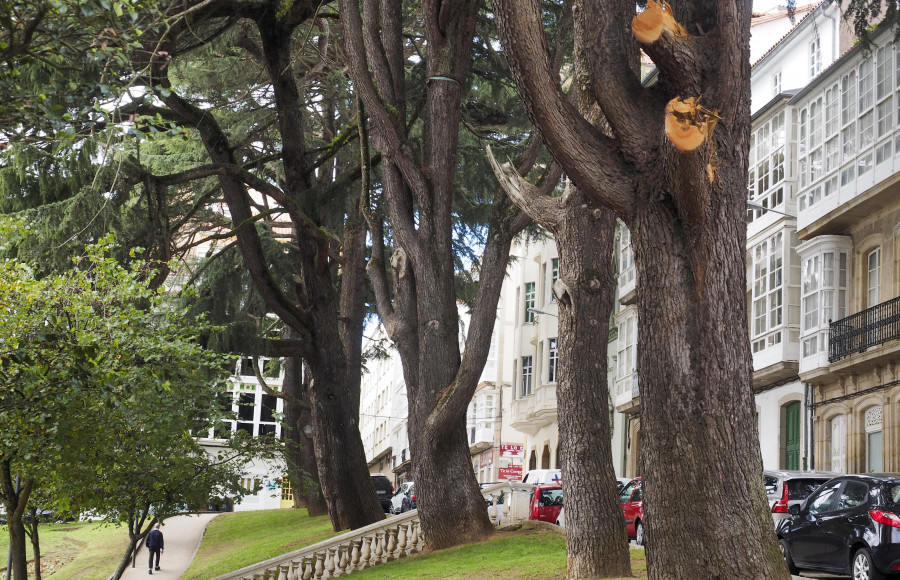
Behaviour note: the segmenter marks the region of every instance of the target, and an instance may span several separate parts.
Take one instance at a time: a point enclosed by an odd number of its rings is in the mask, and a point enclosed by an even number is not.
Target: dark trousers
[[[159,567],[160,553],[160,547],[152,547],[148,548],[149,552],[149,567],[151,570],[154,566],[154,554],[156,559],[156,566]]]

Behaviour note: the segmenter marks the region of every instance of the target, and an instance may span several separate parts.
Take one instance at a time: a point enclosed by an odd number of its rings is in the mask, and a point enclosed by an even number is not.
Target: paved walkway
[[[160,559],[160,570],[154,572],[152,577],[167,580],[174,580],[180,578],[187,569],[193,558],[201,541],[206,526],[210,520],[220,514],[214,513],[192,514],[174,516],[165,520],[160,528],[164,536],[165,548]],[[147,568],[149,553],[143,545],[138,552],[134,568],[129,567],[122,576],[123,580],[149,579]]]

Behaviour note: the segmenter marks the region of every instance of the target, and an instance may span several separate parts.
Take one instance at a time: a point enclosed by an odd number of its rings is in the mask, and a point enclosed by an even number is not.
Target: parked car
[[[529,520],[543,521],[551,523],[556,523],[560,511],[563,505],[563,494],[561,485],[557,483],[536,485],[532,491],[529,510]]]
[[[833,478],[843,474],[835,472],[820,471],[779,470],[765,470],[763,475],[765,488],[772,517],[775,525],[780,521],[788,517],[788,509],[790,505],[799,504],[815,491],[819,486]]]
[[[645,545],[644,526],[644,518],[642,500],[642,491],[641,478],[638,477],[631,480],[622,490],[619,497],[625,519],[626,531],[629,539],[634,539],[637,545]]]
[[[558,484],[561,479],[561,469],[536,469],[528,471],[522,479],[522,483],[526,483],[535,485],[540,484]]]
[[[617,488],[617,493],[621,493],[622,489],[633,479],[629,478],[624,478],[618,477],[616,478]]]
[[[416,508],[415,503],[415,486],[413,482],[404,482],[398,487],[391,500],[390,513],[395,514],[404,513]]]
[[[801,503],[788,506],[790,516],[777,523],[776,532],[782,553],[792,575],[802,570],[811,570],[840,574],[851,574],[854,580],[872,580],[891,573],[900,573],[900,474],[864,474],[841,476],[826,482]]]
[[[371,474],[372,480],[380,503],[385,512],[389,512],[391,508],[391,500],[393,496],[393,486],[389,478],[383,474],[379,473]]]

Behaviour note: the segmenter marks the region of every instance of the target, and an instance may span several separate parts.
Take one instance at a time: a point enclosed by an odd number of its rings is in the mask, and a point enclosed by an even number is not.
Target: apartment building
[[[509,269],[504,290],[508,307],[513,313],[512,351],[513,363],[512,405],[510,411],[510,425],[524,435],[524,469],[559,468],[559,439],[556,388],[558,365],[558,316],[556,298],[551,288],[559,276],[559,259],[554,240],[550,236],[540,240],[518,240],[511,253],[515,258]],[[612,432],[613,463],[618,476],[625,476],[627,472],[625,461],[628,442],[625,433],[626,417],[614,411],[610,397],[610,413]],[[611,362],[608,377],[598,377],[597,388],[613,392],[615,378]],[[616,353],[609,351],[603,355],[614,360]],[[610,342],[610,348],[614,348],[615,342]]]

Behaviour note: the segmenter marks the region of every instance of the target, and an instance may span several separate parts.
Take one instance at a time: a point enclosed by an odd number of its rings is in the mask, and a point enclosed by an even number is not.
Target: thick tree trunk
[[[640,431],[643,469],[648,568],[651,578],[778,578],[787,576],[774,536],[759,476],[762,470],[751,385],[752,364],[746,335],[745,298],[745,227],[742,188],[729,198],[714,200],[703,224],[687,229],[665,203],[636,204],[631,230],[637,268],[639,319],[638,373],[642,408]],[[694,196],[710,192],[704,178],[695,173],[680,176]],[[702,494],[704,512],[716,517],[697,517],[696,502],[685,501],[685,489]],[[648,198],[672,187],[668,184],[646,182]],[[664,519],[652,517],[654,513],[666,514]]]
[[[302,371],[302,359],[290,357],[285,360],[285,371],[283,383],[284,394],[288,396],[284,406],[285,416],[286,463],[289,475],[293,483],[293,494],[294,506],[305,508],[311,517],[327,514],[328,510],[321,489],[318,478],[318,468],[311,438],[307,436],[304,430],[306,426],[312,427],[313,421],[310,409],[294,402],[309,401],[307,390]]]
[[[612,263],[615,228],[615,215],[607,210],[585,211],[594,205],[572,188],[567,202],[568,212],[554,232],[560,259],[560,280],[565,289],[558,293],[559,331],[559,375],[557,385],[560,448],[566,515],[567,578],[586,578],[630,576],[630,555],[621,506],[619,502],[612,458],[607,372],[608,329],[615,295],[615,280]]]
[[[465,429],[465,418],[458,422],[458,426],[443,434],[414,420],[415,414],[411,414],[409,427],[412,470],[416,485],[417,507],[429,550],[436,550],[464,543],[481,541],[493,534],[494,528],[489,519],[483,497],[474,477]]]

